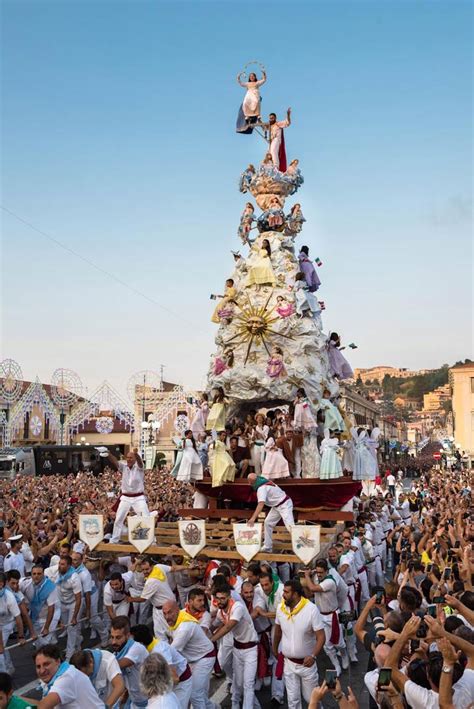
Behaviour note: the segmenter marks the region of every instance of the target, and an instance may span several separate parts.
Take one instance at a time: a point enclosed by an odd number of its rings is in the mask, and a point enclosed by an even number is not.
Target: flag
[[[319,258],[319,257],[315,259],[315,262],[318,267],[320,267],[324,264],[323,263]]]

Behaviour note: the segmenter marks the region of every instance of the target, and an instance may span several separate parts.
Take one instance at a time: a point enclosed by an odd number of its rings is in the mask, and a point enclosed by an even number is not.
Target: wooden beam
[[[253,510],[233,509],[210,509],[188,508],[183,508],[178,510],[178,514],[183,518],[210,519],[246,519],[250,518],[254,511]],[[346,512],[338,510],[302,510],[297,512],[298,521],[332,521],[341,522],[354,520],[354,516],[352,512]]]

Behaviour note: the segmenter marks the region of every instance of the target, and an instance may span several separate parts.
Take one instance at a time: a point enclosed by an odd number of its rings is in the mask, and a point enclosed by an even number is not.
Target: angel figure
[[[226,447],[226,437],[227,435],[225,430],[221,430],[218,434],[213,434],[213,441],[210,445],[209,456],[209,464],[212,481],[212,487],[218,487],[222,485],[226,482],[233,482],[235,478],[236,467],[234,462]]]
[[[205,433],[207,419],[209,412],[208,393],[203,393],[200,400],[195,403],[196,408],[190,426],[192,432],[195,440],[199,440],[200,436]]]
[[[268,480],[290,477],[289,464],[283,454],[283,451],[277,446],[273,437],[269,437],[265,443],[265,457],[262,468],[262,476]]]
[[[215,393],[213,397],[212,403],[207,422],[207,431],[215,430],[217,432],[225,430],[226,418],[226,402],[224,390],[221,386],[215,388]]]
[[[249,164],[245,171],[241,174],[239,182],[239,189],[242,193],[246,193],[249,189],[256,172],[253,164]]]
[[[299,160],[295,159],[290,163],[285,173],[286,181],[290,183],[293,188],[290,194],[294,194],[297,190],[303,183],[304,179],[298,166],[299,164]]]
[[[354,453],[353,476],[353,480],[358,480],[360,481],[370,479],[370,476],[373,470],[373,459],[365,440],[367,433],[363,428],[356,429],[358,428],[352,427],[351,432],[354,442],[355,449]]]
[[[286,375],[286,370],[284,365],[283,356],[283,352],[280,347],[274,346],[271,352],[271,357],[268,361],[266,372],[269,377],[273,378],[277,378]]]
[[[257,244],[252,246],[253,255],[248,270],[247,286],[254,285],[259,289],[261,285],[267,284],[274,286],[276,281],[271,262],[271,249],[268,239],[264,239],[260,248]]]
[[[317,429],[317,424],[312,412],[309,401],[304,388],[298,388],[296,397],[294,401],[294,420],[293,422],[295,430],[300,431],[309,431]]]
[[[286,218],[285,235],[294,236],[301,232],[303,224],[306,220],[303,215],[300,204],[296,203],[291,209],[289,213]]]
[[[254,220],[254,206],[249,202],[247,202],[241,216],[240,223],[238,230],[238,234],[243,244],[248,243],[248,236],[252,227],[252,224]]]
[[[216,324],[220,324],[221,320],[231,320],[233,313],[233,309],[232,305],[236,303],[237,292],[234,286],[234,280],[230,278],[225,281],[225,290],[224,295],[211,295],[212,300],[213,299],[221,298],[215,307],[214,312],[210,320]]]
[[[277,296],[277,304],[276,311],[281,318],[285,318],[289,317],[295,313],[295,308],[293,304],[288,302],[283,296]]]
[[[237,77],[237,81],[240,86],[247,89],[244,99],[239,110],[237,122],[237,132],[245,132],[255,124],[260,116],[261,99],[260,94],[260,88],[267,80],[266,72],[262,69],[262,77],[259,81],[255,72],[250,73],[246,82],[241,80],[242,72]]]
[[[339,443],[338,438],[327,429],[325,429],[324,438],[320,447],[321,458],[320,471],[320,479],[336,479],[343,476],[342,466],[338,455],[339,447]]]
[[[333,376],[341,380],[353,378],[354,374],[350,365],[341,352],[341,342],[340,337],[337,332],[333,332],[329,335],[328,344],[327,342],[330,371]]]
[[[321,399],[320,408],[324,415],[324,430],[337,431],[343,432],[345,429],[345,424],[342,416],[337,407],[329,400],[330,394],[329,389],[325,389],[323,393],[323,398]]]
[[[278,196],[273,195],[270,200],[268,209],[266,213],[267,217],[268,225],[273,229],[277,229],[283,226],[285,219],[284,214],[281,207],[282,207],[281,202]]]

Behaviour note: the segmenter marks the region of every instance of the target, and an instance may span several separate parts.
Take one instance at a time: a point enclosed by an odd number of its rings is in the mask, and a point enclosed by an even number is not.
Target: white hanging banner
[[[153,541],[155,533],[155,516],[127,516],[128,535],[130,543],[141,553],[147,549]]]
[[[92,550],[103,540],[104,536],[103,514],[79,514],[79,538]]]
[[[191,521],[187,520],[178,521],[180,544],[183,550],[193,559],[205,546],[206,542],[206,531],[205,520],[195,520]]]
[[[316,557],[320,550],[320,525],[296,525],[291,528],[291,533],[292,547],[294,552],[301,560],[307,566],[315,556]]]
[[[260,551],[262,540],[262,523],[256,523],[251,527],[244,523],[233,523],[233,530],[236,550],[246,561],[250,561]]]

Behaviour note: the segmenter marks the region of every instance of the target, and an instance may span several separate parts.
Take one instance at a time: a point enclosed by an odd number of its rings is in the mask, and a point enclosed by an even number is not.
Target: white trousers
[[[279,170],[279,153],[281,142],[281,131],[278,137],[271,141],[270,150],[271,155],[274,166]]]
[[[145,497],[142,495],[138,497],[132,497],[122,496],[117,511],[112,536],[109,543],[119,543],[121,536],[124,522],[131,508],[135,513],[137,515],[148,515],[149,511]]]
[[[79,634],[79,625],[74,626],[70,625],[74,612],[75,606],[75,602],[68,604],[61,604],[61,614],[60,619],[63,624],[68,626],[66,630],[67,637],[66,654],[66,660],[68,661],[71,656],[75,651],[78,644]]]
[[[56,642],[55,637],[54,630],[56,629],[59,619],[59,613],[56,617],[56,613],[55,613],[49,627],[50,632],[46,636],[42,636],[41,634],[45,625],[45,621],[39,619],[33,622],[34,629],[38,636],[38,638],[35,642],[36,649],[44,645],[54,643]]]
[[[225,674],[228,680],[231,682],[233,681],[233,653],[234,655],[233,637],[232,633],[227,633],[218,642],[218,662],[221,669]]]
[[[178,700],[181,709],[188,709],[191,700],[192,692],[192,676],[186,680],[175,685],[173,690]]]
[[[301,460],[301,448],[298,447],[293,450],[294,464],[294,468],[292,474],[293,478],[301,478],[302,465]]]
[[[242,701],[242,709],[251,709],[261,706],[255,696],[255,686],[258,658],[257,646],[246,649],[238,649],[234,647],[233,662],[232,701],[232,709],[240,709]]]
[[[370,598],[370,593],[368,583],[368,578],[367,571],[363,571],[358,573],[358,577],[360,582],[361,589],[360,602],[361,607],[365,605]]]
[[[291,527],[295,525],[293,514],[293,503],[290,498],[282,504],[276,507],[271,508],[265,519],[264,526],[264,546],[266,550],[271,551],[273,546],[272,537],[273,531],[278,522],[282,519],[287,529],[291,535]]]
[[[13,673],[13,665],[9,651],[6,648],[10,636],[16,627],[16,622],[11,622],[1,626],[0,627],[2,634],[4,650],[4,655],[0,654],[0,671],[4,672]]]
[[[192,683],[191,702],[194,709],[205,709],[210,706],[209,697],[209,690],[210,680],[215,661],[215,656],[208,658],[203,658],[197,662],[190,664],[192,671]]]
[[[309,669],[304,666],[293,662],[285,657],[284,666],[284,677],[287,693],[288,709],[302,709],[301,695],[307,703],[309,703],[312,691],[318,684],[318,670],[315,662]]]
[[[99,594],[97,589],[91,594],[90,611],[91,619],[89,623],[91,631],[94,630],[99,636],[102,642],[105,642],[108,638],[108,631],[103,619],[103,616],[98,615],[98,608]],[[82,631],[88,624],[87,622],[83,622],[78,629],[78,638],[77,649],[79,649],[83,639]],[[80,619],[84,618],[86,613],[86,606],[85,599],[83,599],[79,616]]]

